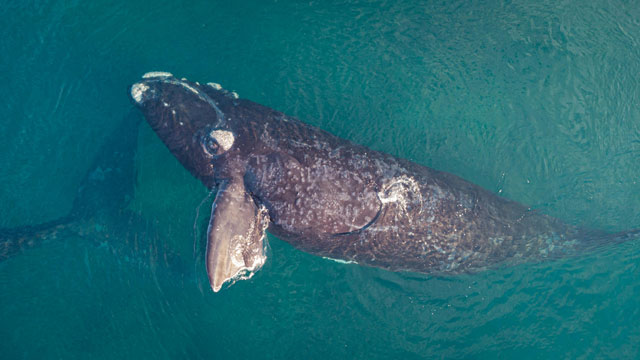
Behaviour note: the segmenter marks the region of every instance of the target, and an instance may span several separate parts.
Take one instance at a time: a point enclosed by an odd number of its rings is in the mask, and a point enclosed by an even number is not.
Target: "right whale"
[[[265,229],[306,252],[334,259],[393,270],[403,270],[427,273],[456,273],[482,270],[495,265],[569,256],[603,244],[623,241],[637,234],[638,230],[615,234],[573,226],[506,199],[452,174],[436,170],[360,146],[256,103],[243,99],[213,83],[203,85],[162,72],[147,73],[130,88],[131,100],[142,111],[147,121],[176,158],[207,187],[218,189],[207,234],[207,270],[212,288],[216,292],[226,283],[252,276],[265,262]]]

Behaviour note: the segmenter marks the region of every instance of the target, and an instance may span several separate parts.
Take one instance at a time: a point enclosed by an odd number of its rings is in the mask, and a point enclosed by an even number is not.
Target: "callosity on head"
[[[248,146],[241,146],[234,123],[230,117],[226,117],[221,109],[234,107],[233,102],[237,100],[237,95],[223,90],[220,85],[211,83],[204,85],[175,77],[168,72],[152,72],[144,75],[141,80],[131,86],[130,91],[131,100],[143,113],[149,124],[175,157],[208,188],[218,187],[207,234],[206,267],[212,289],[218,292],[224,284],[251,277],[266,261],[264,237],[268,221],[265,209],[256,205],[253,199],[245,189],[243,180],[246,157],[243,152]]]
[[[202,85],[188,81],[184,79],[180,80],[167,72],[151,72],[144,75],[140,81],[132,85],[130,89],[130,96],[135,105],[141,109],[150,125],[176,158],[195,176],[199,179],[208,187],[215,185],[216,175],[214,165],[215,161],[219,161],[219,157],[231,149],[235,140],[235,135],[228,125],[224,115],[220,109],[219,101],[229,101],[229,95],[216,84]]]

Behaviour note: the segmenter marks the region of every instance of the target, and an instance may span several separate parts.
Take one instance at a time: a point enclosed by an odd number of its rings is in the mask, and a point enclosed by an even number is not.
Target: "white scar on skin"
[[[388,182],[383,185],[382,189],[378,194],[379,199],[383,204],[396,202],[405,212],[407,210],[407,206],[412,196],[418,196],[418,200],[420,204],[420,212],[422,212],[423,201],[419,186],[416,180],[403,174],[402,176],[393,178]]]
[[[322,258],[328,260],[343,264],[359,264],[355,261],[349,260],[347,260],[336,259],[328,257],[324,257]]]

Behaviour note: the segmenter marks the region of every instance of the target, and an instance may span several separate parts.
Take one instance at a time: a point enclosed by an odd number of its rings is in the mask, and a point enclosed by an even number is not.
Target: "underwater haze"
[[[359,144],[453,174],[568,223],[612,232],[640,228],[640,7],[636,1],[607,0],[367,1],[31,1],[7,0],[0,9],[0,165],[0,228],[30,229],[73,213],[80,197],[85,220],[0,263],[0,357],[4,359],[245,359],[249,358],[368,359],[462,358],[467,359],[640,359],[640,239],[603,247],[578,257],[498,268],[472,274],[441,276],[394,272],[329,261],[297,250],[271,235],[267,264],[250,279],[213,294],[204,267],[203,244],[213,196],[178,163],[129,102],[128,87],[148,71],[165,71],[203,83],[212,81],[253,100]],[[125,141],[136,143],[130,194],[110,185],[93,197],[82,197],[87,179],[104,178],[120,166],[94,166],[102,151]],[[135,130],[117,130],[124,119],[141,122]],[[107,210],[122,199],[127,209]]]

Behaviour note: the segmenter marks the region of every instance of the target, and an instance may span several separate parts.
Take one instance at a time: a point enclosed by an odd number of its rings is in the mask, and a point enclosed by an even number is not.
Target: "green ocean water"
[[[250,2],[192,1],[188,2],[8,1],[0,9],[0,199],[0,228],[38,224],[68,214],[83,177],[106,138],[131,109],[126,88],[147,71],[160,70],[201,82],[215,81],[247,98],[284,112],[354,142],[454,174],[569,223],[613,231],[640,228],[640,4],[633,1],[256,1]],[[136,191],[129,208],[153,225],[128,236],[152,238],[156,247],[171,250],[188,266],[178,272],[143,252],[122,258],[91,241],[91,235],[59,238],[0,263],[0,359],[120,359],[127,358],[180,359],[314,358],[403,359],[436,358],[602,359],[640,359],[640,240],[609,246],[576,258],[506,267],[474,274],[443,277],[391,272],[329,261],[299,251],[271,235],[268,264],[252,278],[214,295],[208,288],[200,247],[211,203],[208,191],[181,167],[147,125],[141,124],[138,140]],[[111,244],[124,246],[132,240],[112,236]]]

